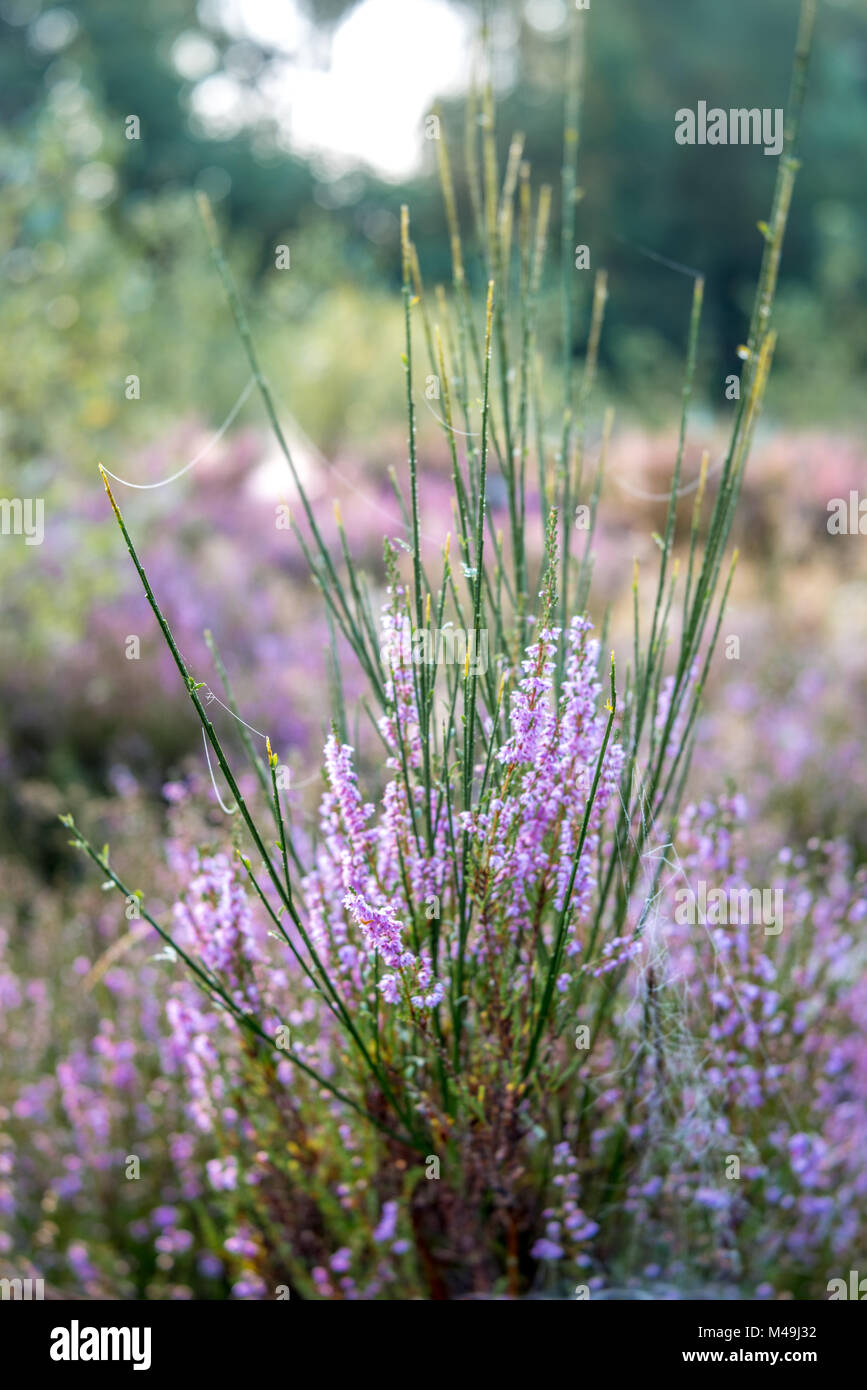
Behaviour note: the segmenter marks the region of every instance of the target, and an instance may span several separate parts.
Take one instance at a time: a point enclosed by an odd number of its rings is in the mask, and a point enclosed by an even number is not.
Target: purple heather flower
[[[379,1223],[372,1235],[372,1239],[379,1243],[384,1243],[392,1240],[395,1232],[398,1212],[398,1202],[393,1200],[384,1203]]]
[[[530,1252],[531,1256],[536,1259],[555,1261],[563,1258],[564,1252],[561,1246],[550,1240],[545,1238],[541,1238],[535,1242]]]
[[[231,1290],[231,1296],[238,1299],[259,1300],[267,1298],[267,1287],[261,1278],[248,1274],[234,1284]]]
[[[177,1220],[180,1214],[179,1209],[173,1206],[163,1206],[154,1209],[150,1216],[154,1227],[161,1228],[173,1225]]]
[[[231,1254],[251,1259],[256,1257],[259,1253],[258,1247],[255,1242],[250,1239],[248,1234],[240,1232],[230,1237],[224,1243],[224,1248]]]
[[[331,844],[339,853],[344,865],[345,886],[349,888],[360,884],[364,877],[364,858],[371,837],[364,824],[372,813],[373,808],[362,803],[352,762],[353,748],[348,745],[340,745],[332,733],[326,742],[324,755],[326,770],[331,789]]]

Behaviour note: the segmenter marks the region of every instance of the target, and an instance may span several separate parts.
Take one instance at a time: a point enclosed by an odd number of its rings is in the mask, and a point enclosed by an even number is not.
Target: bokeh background
[[[388,471],[406,472],[398,208],[408,201],[426,283],[449,280],[448,239],[426,118],[438,101],[455,153],[460,208],[470,230],[461,152],[467,87],[479,62],[480,7],[439,0],[160,0],[140,7],[94,0],[54,8],[34,0],[0,2],[0,270],[4,328],[0,364],[0,495],[45,499],[44,544],[0,536],[0,1000],[6,1021],[0,1118],[36,1131],[31,1167],[0,1207],[42,1249],[62,1248],[95,1292],[122,1291],[133,1264],[122,1252],[131,1226],[151,1219],[105,1208],[86,1242],[80,1235],[85,1098],[55,1076],[57,1061],[109,1028],[111,1069],[74,1084],[122,1097],[124,984],[105,954],[118,935],[117,915],[69,851],[56,815],[72,809],[79,824],[103,829],[128,877],[171,900],[164,786],[185,776],[200,793],[202,823],[218,827],[195,720],[157,635],[98,482],[97,460],[125,479],[152,483],[179,469],[213,438],[250,375],[211,261],[193,194],[210,196],[277,401],[310,493],[326,521],[339,498],[350,545],[379,583],[383,533],[402,534]],[[828,502],[866,485],[867,32],[861,0],[827,0],[821,12],[776,316],[780,341],[736,531],[742,557],[723,634],[739,637],[739,656],[715,661],[694,774],[696,793],[736,787],[750,805],[755,843],[776,849],[834,835],[867,850],[867,788],[862,735],[867,707],[867,618],[863,537],[828,535]],[[605,405],[616,409],[609,468],[600,510],[594,610],[627,603],[634,556],[651,566],[673,462],[692,278],[655,256],[704,273],[706,306],[684,477],[695,478],[703,448],[718,457],[731,419],[724,378],[737,371],[777,163],[758,148],[683,149],[672,138],[679,106],[784,106],[797,20],[795,0],[592,3],[581,124],[579,238],[608,277],[609,300],[589,440],[598,442]],[[213,630],[245,714],[292,766],[300,814],[315,790],[325,711],[327,625],[295,540],[274,524],[275,506],[296,501],[255,393],[198,467],[164,489],[118,493],[160,598],[197,678],[217,684],[202,630]],[[567,0],[516,0],[489,6],[501,156],[519,129],[537,183],[560,183]],[[426,533],[441,538],[450,525],[445,447],[433,420],[420,420]],[[186,1249],[157,1234],[136,1288],[219,1290],[219,1264],[178,1274]],[[542,349],[559,351],[555,235],[539,314]],[[574,355],[583,356],[593,282],[579,281]],[[279,245],[290,247],[290,268],[275,268]],[[141,638],[140,659],[126,658],[130,634]]]

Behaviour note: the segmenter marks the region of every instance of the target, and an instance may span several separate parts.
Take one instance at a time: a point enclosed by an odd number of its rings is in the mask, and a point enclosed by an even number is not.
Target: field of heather
[[[845,1282],[867,1264],[867,653],[863,258],[867,197],[853,173],[867,137],[867,44],[853,4],[787,6],[735,4],[746,47],[704,6],[673,58],[674,3],[596,10],[548,0],[475,6],[428,0],[293,4],[286,30],[254,4],[173,3],[129,21],[140,66],[132,73],[122,25],[93,0],[68,11],[12,0],[0,7],[7,95],[0,99],[0,266],[9,348],[0,367],[0,1280],[4,1296],[72,1301],[625,1300],[791,1303],[863,1296]],[[381,122],[373,95],[350,133],[363,54],[386,65]],[[768,115],[751,150],[726,112],[746,103]]]

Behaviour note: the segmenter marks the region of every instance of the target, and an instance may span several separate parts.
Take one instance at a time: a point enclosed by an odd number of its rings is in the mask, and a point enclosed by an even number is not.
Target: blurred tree
[[[693,1],[687,10],[675,0],[618,0],[618,5],[593,5],[585,16],[588,44],[579,174],[578,241],[591,247],[591,268],[607,267],[610,293],[603,355],[625,387],[655,352],[655,340],[682,347],[690,292],[688,279],[646,257],[646,250],[696,268],[706,275],[705,368],[716,382],[738,367],[734,352],[743,333],[745,296],[762,248],[756,223],[768,213],[776,162],[756,147],[681,147],[674,141],[674,113],[680,106],[785,106],[797,14],[794,0]],[[74,10],[46,8],[37,0],[3,0],[0,4],[0,119],[24,143],[54,90],[66,83],[82,84],[119,138],[126,115],[136,113],[147,138],[122,142],[115,163],[118,193],[106,212],[119,219],[131,198],[204,186],[263,272],[273,264],[273,246],[320,208],[345,232],[346,275],[374,273],[393,285],[399,272],[396,239],[398,205],[411,201],[414,232],[429,281],[448,277],[448,249],[435,179],[433,143],[419,136],[424,172],[402,186],[379,179],[371,170],[326,180],[315,163],[289,152],[255,98],[267,74],[287,55],[227,30],[226,14],[215,0],[159,0],[134,8],[110,0],[80,0]],[[867,38],[857,10],[863,0],[829,0],[822,11],[811,73],[801,171],[783,266],[782,299],[814,300],[813,324],[825,324],[850,345],[853,375],[866,366],[860,303],[865,289],[864,243],[867,238],[867,184],[857,176],[867,164]],[[560,184],[567,23],[574,13],[568,0],[498,0],[486,6],[498,60],[498,142],[503,160],[513,130],[523,130],[536,179]],[[222,74],[250,95],[255,120],[222,136],[208,133],[193,119],[191,101],[202,76]],[[316,61],[327,63],[330,34],[360,0],[306,0],[302,7],[322,35]],[[464,101],[447,105],[465,229],[469,232],[469,199],[460,173]],[[575,292],[587,303],[591,276]],[[785,368],[787,347],[782,341],[777,365]],[[197,40],[201,62],[188,62]],[[469,6],[482,17],[483,0]],[[554,207],[554,252],[559,218]]]
[[[674,0],[618,0],[617,6],[593,5],[586,17],[587,52],[581,128],[577,241],[591,247],[591,270],[604,265],[610,274],[603,361],[625,365],[630,342],[650,329],[678,346],[684,341],[691,289],[690,280],[646,257],[646,250],[696,269],[706,276],[704,333],[709,369],[718,381],[739,368],[734,353],[744,333],[746,306],[763,246],[757,223],[768,216],[777,162],[756,146],[680,147],[674,140],[675,110],[705,100],[709,106],[785,108],[799,7],[790,0],[734,0],[723,7],[714,0],[693,0],[687,11]],[[841,0],[824,6],[812,60],[799,176],[782,269],[782,291],[828,299],[828,323],[851,344],[855,375],[867,367],[867,346],[860,331],[867,270],[861,249],[867,241],[867,156],[867,39],[860,0]],[[508,15],[515,31],[521,77],[497,102],[498,143],[502,162],[513,131],[521,130],[536,179],[560,186],[566,4],[553,0],[502,0],[490,7],[493,35]],[[460,99],[446,106],[452,148],[462,146],[465,103]],[[836,268],[837,294],[831,297],[828,276]],[[559,208],[555,205],[552,223],[555,243],[559,227]],[[787,348],[782,342],[777,365],[785,365]],[[462,206],[469,207],[469,195],[461,182]]]

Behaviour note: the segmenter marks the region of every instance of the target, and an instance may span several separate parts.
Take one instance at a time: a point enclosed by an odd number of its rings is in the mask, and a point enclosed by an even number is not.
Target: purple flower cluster
[[[554,1175],[551,1183],[558,1195],[558,1205],[546,1208],[542,1214],[545,1221],[545,1236],[537,1240],[530,1253],[536,1259],[550,1261],[568,1260],[579,1268],[586,1268],[591,1262],[583,1246],[599,1232],[599,1225],[587,1217],[579,1205],[580,1181],[578,1171],[578,1160],[567,1140],[554,1145],[553,1154]]]
[[[596,675],[600,645],[589,637],[590,621],[575,617],[565,635],[565,670],[559,702],[553,699],[556,656],[561,635],[558,629],[542,629],[528,653],[511,699],[508,734],[496,755],[504,773],[500,789],[479,809],[461,815],[461,823],[477,843],[477,854],[486,878],[487,901],[501,914],[511,938],[527,941],[526,966],[519,978],[523,983],[535,953],[535,944],[546,911],[563,912],[596,769],[600,775],[569,903],[570,931],[565,952],[572,957],[582,949],[576,928],[588,906],[594,883],[593,869],[603,817],[617,787],[622,765],[622,749],[612,742],[601,760],[606,721],[597,708],[601,688]],[[479,945],[480,952],[497,949],[490,931]],[[568,976],[561,976],[561,989],[568,983]]]

